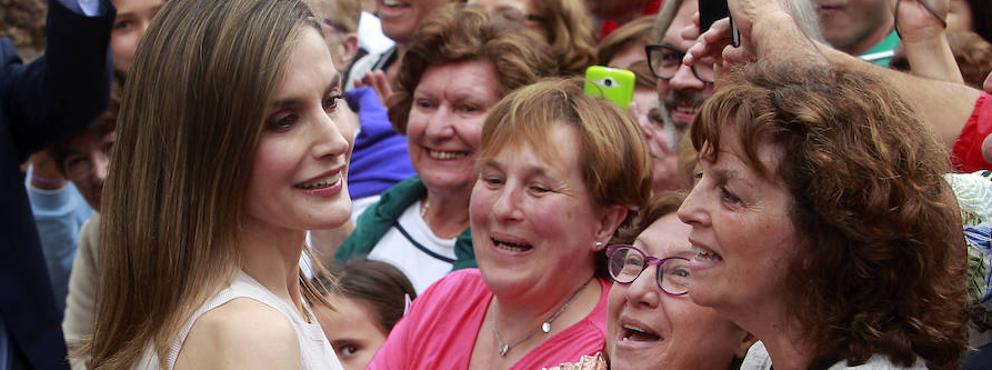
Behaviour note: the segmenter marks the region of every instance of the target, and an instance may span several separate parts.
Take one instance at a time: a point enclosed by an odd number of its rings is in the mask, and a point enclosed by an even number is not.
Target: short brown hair
[[[873,75],[860,72],[792,63],[754,63],[724,77],[714,95],[704,103],[692,126],[690,137],[702,160],[715,160],[720,153],[721,133],[734,129],[745,152],[745,162],[771,180],[782,183],[793,197],[790,213],[798,235],[805,241],[796,247],[796,256],[788,268],[784,293],[791,315],[801,327],[815,358],[839,358],[859,365],[875,354],[883,354],[896,363],[910,367],[920,355],[929,369],[957,369],[967,345],[965,263],[961,220],[952,191],[941,176],[950,171],[947,154],[918,115],[902,100],[897,92]],[[761,142],[781,148],[782,158],[775,169],[762,165],[756,153]]]
[[[414,35],[410,48],[406,53],[397,78],[395,91],[388,100],[389,118],[398,132],[405,134],[409,113],[413,103],[413,94],[425,71],[432,66],[474,60],[490,61],[497,73],[500,84],[497,88],[501,97],[518,88],[535,82],[541,78],[552,75],[555,68],[550,56],[533,33],[513,22],[498,16],[491,15],[481,8],[465,6],[461,4],[450,4],[436,10],[423,21]]]
[[[538,154],[546,159],[557,158],[552,146],[547,145],[552,128],[559,123],[575,128],[578,135],[579,160],[583,181],[589,192],[593,206],[600,209],[613,205],[620,205],[628,208],[628,214],[621,227],[629,226],[638,209],[650,198],[652,180],[651,159],[639,127],[630,114],[604,99],[585,96],[581,78],[564,79],[550,78],[520,89],[507,96],[491,110],[484,123],[477,164],[483,164],[507,147],[524,143],[529,144]],[[596,273],[607,278],[605,253],[598,253],[596,260]]]
[[[558,64],[559,74],[565,77],[582,75],[587,67],[595,63],[596,53],[596,35],[592,19],[589,15],[582,0],[541,0],[532,2],[536,11],[547,19],[544,24],[550,46],[550,52]]]
[[[484,163],[505,148],[520,143],[531,144],[538,154],[547,158],[553,158],[552,148],[547,145],[549,134],[554,125],[561,123],[576,128],[580,138],[578,144],[583,177],[595,206],[602,207],[619,204],[635,210],[648,201],[651,193],[651,159],[639,127],[628,112],[603,99],[586,96],[583,91],[581,78],[564,79],[550,78],[520,89],[512,93],[491,109],[483,127],[478,163]]]

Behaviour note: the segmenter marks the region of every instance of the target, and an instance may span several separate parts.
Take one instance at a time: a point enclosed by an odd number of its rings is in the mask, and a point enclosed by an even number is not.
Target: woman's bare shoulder
[[[293,327],[288,318],[274,308],[250,298],[237,298],[209,311],[197,319],[183,345],[176,361],[175,370],[194,369],[300,369],[300,347]]]

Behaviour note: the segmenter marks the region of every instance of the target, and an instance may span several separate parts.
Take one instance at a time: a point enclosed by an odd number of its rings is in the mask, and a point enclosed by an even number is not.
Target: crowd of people
[[[992,369],[992,8],[985,0],[726,0],[731,16],[701,27],[697,0],[46,0],[25,0],[0,12],[0,89],[4,239],[0,247],[0,370],[17,369],[850,369]],[[586,68],[596,65],[629,70],[633,75],[629,107],[587,93]]]

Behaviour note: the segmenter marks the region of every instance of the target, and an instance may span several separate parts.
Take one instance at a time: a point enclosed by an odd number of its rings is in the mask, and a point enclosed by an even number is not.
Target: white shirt
[[[412,283],[417,293],[421,293],[429,286],[451,271],[453,264],[456,259],[454,249],[456,239],[444,239],[435,235],[420,215],[422,203],[419,201],[406,209],[397,221],[402,230],[394,226],[387,231],[372,250],[368,258],[374,260],[388,262],[400,269]]]
[[[239,270],[235,275],[229,287],[222,290],[197,310],[181,329],[178,335],[170,345],[166,360],[167,370],[173,369],[183,344],[197,319],[207,312],[237,298],[249,298],[266,305],[282,313],[291,323],[295,331],[300,348],[300,365],[303,370],[342,370],[343,368],[317,320],[304,301],[309,321],[305,319],[292,307],[244,272]],[[150,344],[137,363],[133,366],[131,370],[161,370],[158,363],[158,357]]]
[[[379,54],[392,47],[395,43],[382,33],[381,22],[379,18],[368,12],[362,11],[357,30],[359,41],[359,46],[365,49],[371,54]]]
[[[888,360],[887,356],[875,354],[866,363],[856,366],[849,366],[846,361],[841,361],[831,366],[828,370],[842,370],[846,369],[869,370],[926,370],[925,362],[921,359],[917,358],[916,363],[910,367],[905,367],[897,365]],[[770,369],[772,365],[769,353],[760,340],[751,346],[740,368],[742,370],[766,370]]]

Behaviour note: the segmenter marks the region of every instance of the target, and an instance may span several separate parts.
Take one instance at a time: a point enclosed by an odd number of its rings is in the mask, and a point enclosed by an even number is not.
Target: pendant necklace
[[[590,278],[587,282],[583,284],[574,292],[568,298],[564,303],[537,328],[528,333],[525,337],[512,343],[506,343],[499,332],[496,323],[496,304],[495,299],[490,306],[493,318],[492,322],[493,330],[498,346],[498,352],[501,357],[505,357],[508,352],[514,347],[522,343],[531,338],[539,332],[547,334],[551,332],[552,328],[551,324],[563,313],[583,289],[593,278]]]

